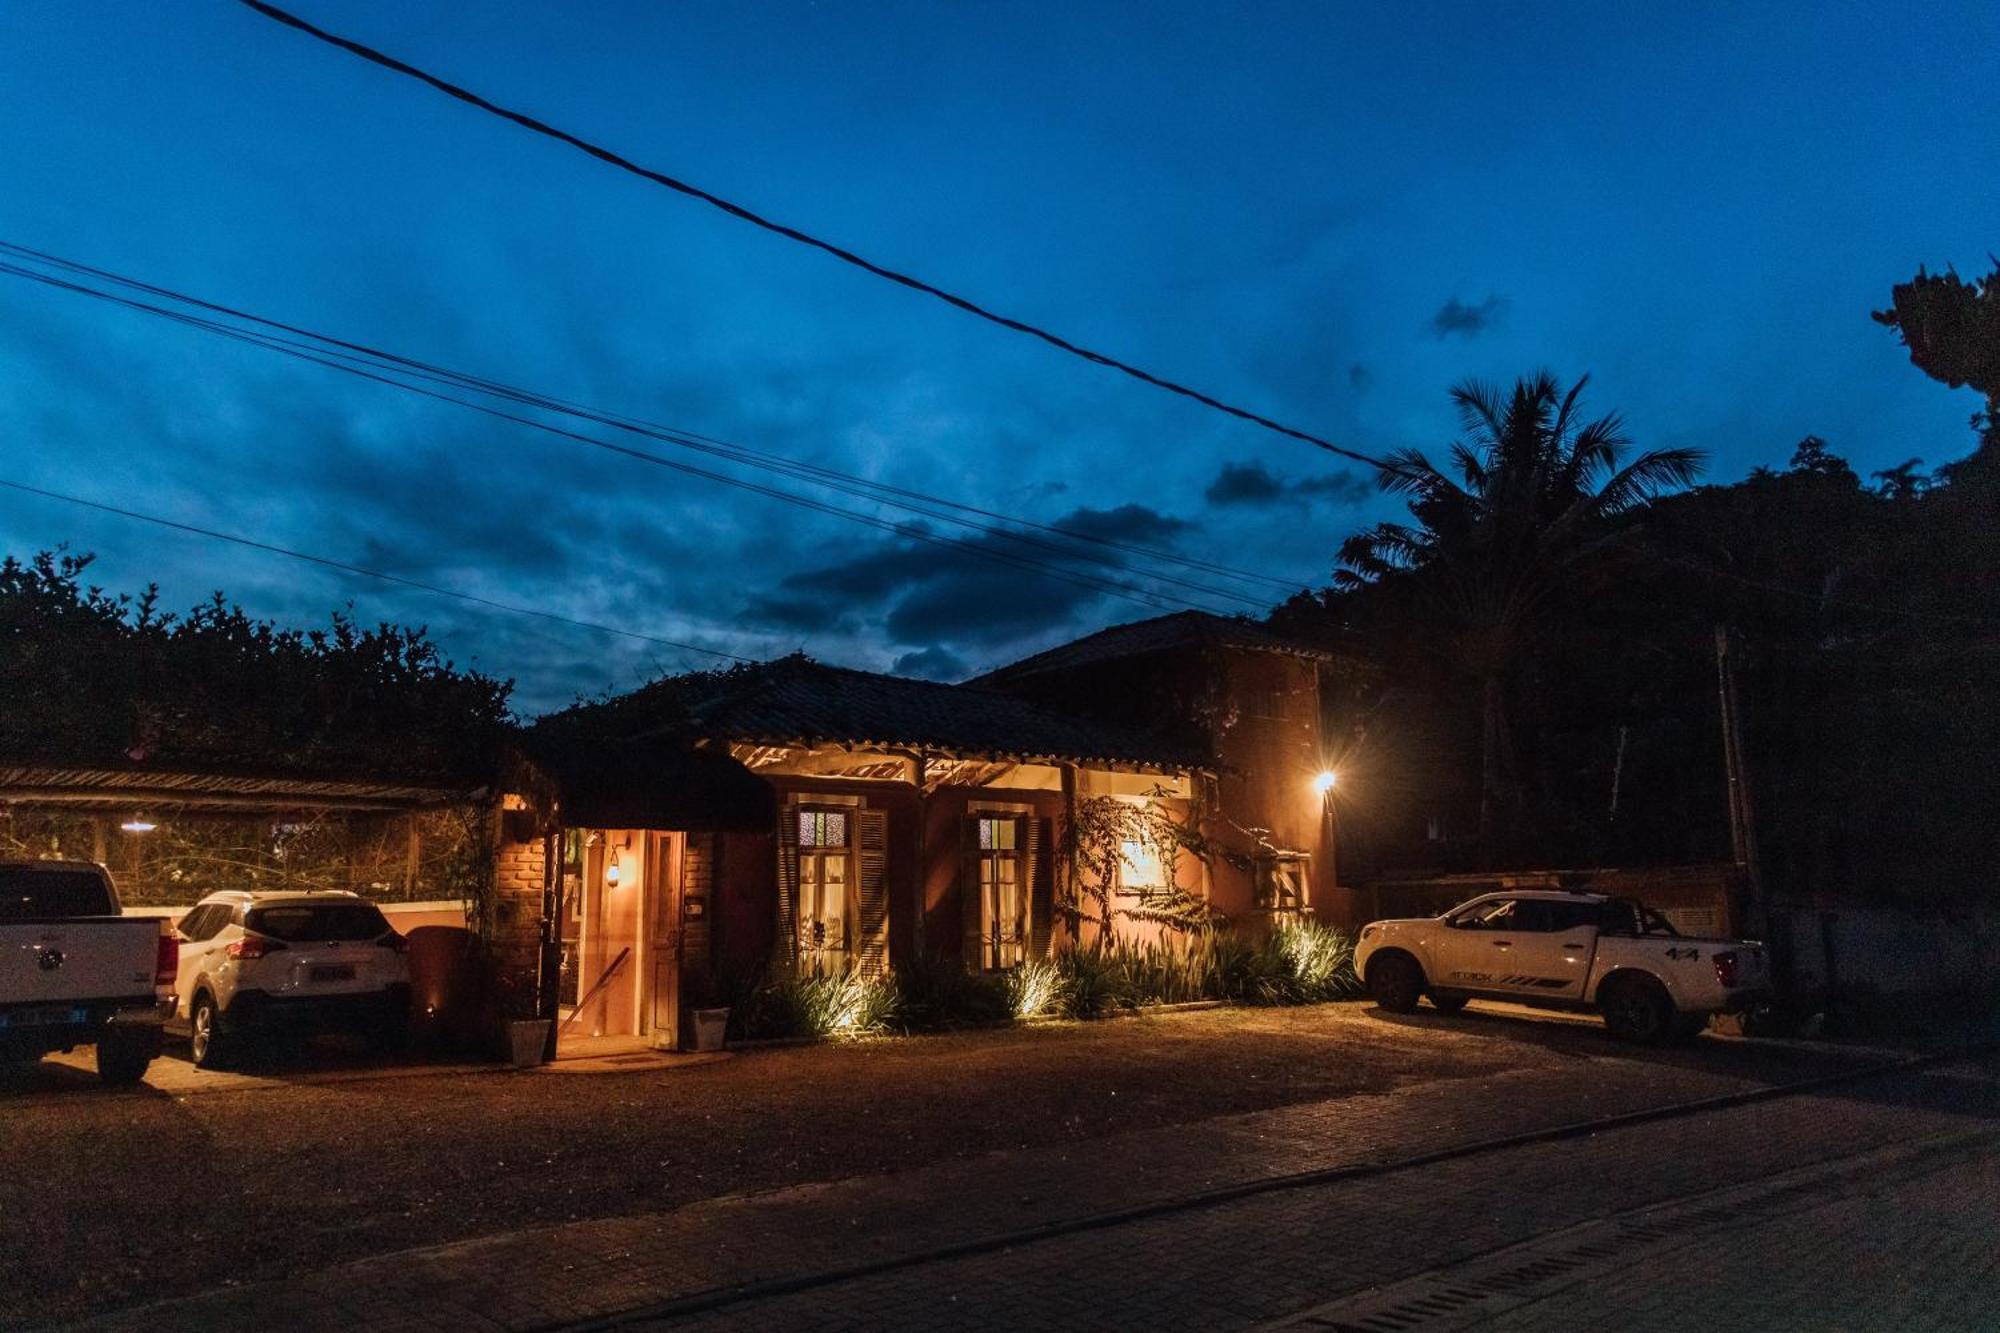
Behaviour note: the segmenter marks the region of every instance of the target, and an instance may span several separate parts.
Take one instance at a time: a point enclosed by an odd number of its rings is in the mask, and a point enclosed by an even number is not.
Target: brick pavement
[[[748,1282],[834,1268],[1271,1175],[1397,1158],[1440,1146],[1758,1086],[1742,1063],[1703,1059],[1699,1052],[1666,1060],[1600,1054],[1485,1079],[1419,1084],[1382,1095],[1350,1097],[1113,1136],[1058,1147],[1004,1152],[897,1173],[706,1201],[664,1213],[572,1223],[356,1262],[275,1285],[236,1288],[119,1313],[88,1325],[109,1330],[199,1325],[207,1329],[266,1328],[274,1301],[282,1301],[291,1327],[303,1329],[542,1328]],[[925,1305],[927,1283],[887,1285],[845,1317],[878,1327]],[[1087,1237],[1080,1251],[1127,1244],[1125,1237]],[[1148,1296],[1165,1310],[1196,1308],[1179,1297]]]
[[[1990,1190],[2000,1138],[2000,1089],[1990,1065],[1913,1076],[1445,1162],[1408,1173],[1292,1190],[694,1314],[631,1324],[653,1330],[840,1329],[869,1327],[1064,1328],[1171,1330],[1248,1326],[1305,1311],[1341,1293],[1396,1281],[1598,1217],[1861,1155],[1939,1144],[1967,1165],[1945,1174],[1927,1224],[1902,1224],[1892,1253],[1906,1263],[1939,1234],[1952,1240],[1935,1255],[1953,1273],[1991,1274],[2000,1196]],[[1743,1327],[1805,1328],[1785,1302],[1833,1276],[1855,1276],[1855,1260],[1882,1262],[1867,1221],[1893,1212],[1894,1203],[1845,1203],[1824,1212],[1824,1237],[1793,1245],[1782,1221],[1765,1229],[1762,1250],[1783,1255],[1783,1280],[1770,1286]],[[1664,1254],[1617,1285],[1603,1317],[1569,1319],[1567,1308],[1541,1303],[1509,1329],[1711,1327],[1693,1320],[1661,1322],[1652,1304],[1685,1286],[1687,1261]],[[1980,1306],[1965,1305],[1966,1284],[1955,1279],[1949,1296],[1924,1304],[1938,1329],[1992,1329],[2000,1292]],[[1718,1299],[1757,1288],[1760,1257],[1746,1252],[1717,1282]],[[1876,1310],[1900,1311],[1912,1284],[1876,1292]]]

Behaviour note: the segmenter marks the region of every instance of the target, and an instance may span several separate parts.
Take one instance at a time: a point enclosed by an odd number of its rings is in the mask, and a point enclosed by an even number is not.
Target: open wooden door
[[[682,867],[684,836],[677,833],[648,833],[647,886],[646,988],[643,1000],[647,1033],[654,1047],[672,1050],[679,1045],[680,983],[682,944]]]

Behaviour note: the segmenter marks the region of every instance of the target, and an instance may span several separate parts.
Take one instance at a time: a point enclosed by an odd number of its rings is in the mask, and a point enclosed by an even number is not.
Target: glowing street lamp
[[[1329,794],[1336,786],[1337,776],[1333,770],[1322,770],[1314,777],[1313,782],[1314,790],[1324,797]]]
[[[141,834],[154,831],[157,825],[142,814],[136,814],[119,826],[122,830],[130,833]]]

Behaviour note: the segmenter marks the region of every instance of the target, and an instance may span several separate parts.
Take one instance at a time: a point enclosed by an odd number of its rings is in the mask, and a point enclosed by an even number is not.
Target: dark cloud
[[[1209,503],[1219,505],[1271,503],[1280,497],[1283,491],[1279,480],[1261,463],[1226,463],[1204,494]]]
[[[1194,527],[1192,523],[1163,513],[1141,504],[1129,503],[1110,509],[1077,508],[1054,522],[1056,527],[1085,536],[1116,540],[1150,540],[1154,542],[1169,541]]]
[[[1260,462],[1226,464],[1204,493],[1209,503],[1219,506],[1256,506],[1274,504],[1286,498],[1326,497],[1343,504],[1358,503],[1372,495],[1373,489],[1365,479],[1351,472],[1341,471],[1296,481],[1279,478]]]
[[[1433,334],[1440,339],[1456,335],[1469,340],[1487,332],[1497,324],[1509,305],[1505,297],[1491,296],[1476,305],[1466,303],[1454,297],[1439,308],[1429,324]]]
[[[851,620],[841,602],[832,598],[776,594],[759,594],[748,599],[743,608],[743,618],[754,625],[801,633],[822,633],[850,627]]]
[[[993,645],[1071,618],[1100,603],[1108,594],[1105,585],[1123,586],[1129,581],[1117,552],[1091,546],[1071,554],[986,534],[961,537],[912,523],[900,535],[854,551],[846,558],[784,577],[775,593],[757,595],[743,607],[744,618],[801,631],[876,626],[891,643],[931,645]],[[1099,539],[1166,545],[1195,526],[1190,522],[1137,503],[1106,509],[1079,507],[1053,521],[1062,530]]]
[[[961,658],[939,644],[924,649],[903,654],[895,660],[893,667],[894,673],[938,680],[958,680],[969,674],[969,665]]]

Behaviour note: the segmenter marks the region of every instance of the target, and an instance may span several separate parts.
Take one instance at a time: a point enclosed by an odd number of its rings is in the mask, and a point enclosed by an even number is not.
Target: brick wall
[[[513,984],[532,987],[538,970],[544,890],[544,849],[542,840],[512,841],[502,838],[496,855],[494,904],[489,943],[502,975]]]
[[[690,915],[683,909],[683,959],[700,966],[708,965],[713,956],[715,897],[716,835],[691,832],[686,836],[682,867],[682,902],[700,899],[705,906],[700,916]]]

